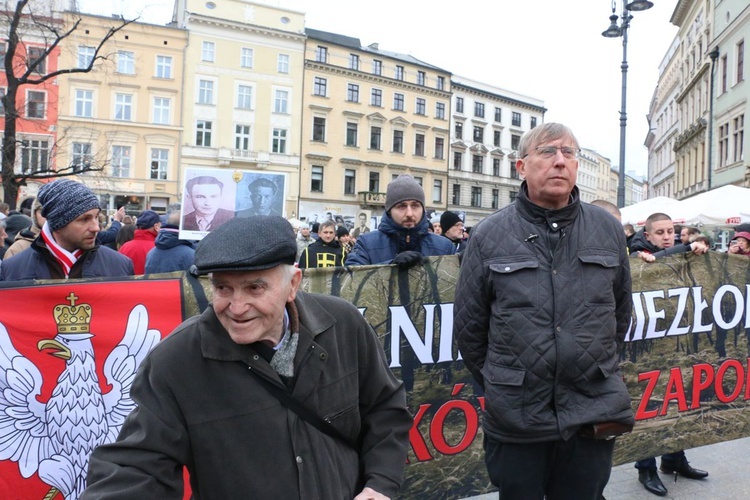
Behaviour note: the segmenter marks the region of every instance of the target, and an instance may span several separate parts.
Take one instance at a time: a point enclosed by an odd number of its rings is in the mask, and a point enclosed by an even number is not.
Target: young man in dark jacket
[[[60,179],[44,185],[39,191],[38,199],[42,207],[41,215],[46,218],[40,234],[33,242],[30,248],[4,261],[0,269],[0,281],[7,281],[129,276],[133,274],[133,264],[130,259],[108,248],[97,244],[96,237],[100,229],[98,218],[100,207],[98,199],[88,187],[81,183],[68,179]]]
[[[343,250],[341,245],[336,238],[336,227],[334,221],[329,220],[320,224],[318,233],[320,238],[302,250],[298,263],[299,269],[314,268],[337,267],[343,266]]]

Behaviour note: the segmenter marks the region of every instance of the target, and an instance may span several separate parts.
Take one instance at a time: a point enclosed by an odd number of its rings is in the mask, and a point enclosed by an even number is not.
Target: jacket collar
[[[425,213],[420,221],[414,228],[406,228],[396,223],[390,216],[388,212],[384,212],[379,225],[378,230],[386,234],[396,242],[397,246],[397,252],[401,252],[407,250],[419,250],[421,247],[421,240],[426,237],[428,231],[428,221]]]
[[[570,225],[576,218],[580,211],[580,205],[579,190],[576,185],[570,195],[570,200],[567,206],[560,209],[546,209],[534,204],[528,197],[527,184],[524,180],[515,203],[519,213],[523,218],[536,225],[541,226],[547,226],[553,231]]]

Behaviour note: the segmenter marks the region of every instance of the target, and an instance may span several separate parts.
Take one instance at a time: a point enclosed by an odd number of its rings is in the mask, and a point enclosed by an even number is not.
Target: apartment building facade
[[[527,131],[543,123],[546,109],[542,100],[518,94],[464,77],[454,75],[452,83],[453,101],[451,117],[448,209],[463,214],[465,224],[471,227],[495,210],[514,202],[522,181],[515,166],[521,136]]]
[[[363,46],[358,38],[307,28],[302,119],[299,219],[313,223],[333,217],[351,227],[363,212],[368,220],[382,216],[387,184],[400,174],[410,174],[424,187],[428,212],[445,210],[446,205],[451,73],[407,55],[381,50],[377,44]]]
[[[59,92],[59,107],[57,157],[58,167],[65,167],[80,173],[79,178],[99,196],[103,210],[111,212],[122,206],[131,214],[136,215],[146,208],[165,214],[168,204],[179,200],[180,166],[182,63],[188,33],[178,28],[138,23],[132,23],[121,30],[100,49],[99,55],[106,58],[94,62],[92,72],[62,75],[58,78]],[[65,18],[66,26],[71,26],[80,19],[79,27],[66,41],[60,56],[60,66],[68,68],[86,68],[94,56],[95,50],[109,29],[122,24],[122,19],[67,12]]]

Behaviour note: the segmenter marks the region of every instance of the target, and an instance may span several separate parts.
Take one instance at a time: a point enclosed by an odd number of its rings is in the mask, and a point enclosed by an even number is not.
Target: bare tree
[[[62,17],[50,10],[50,16],[38,14],[28,5],[30,0],[17,0],[14,11],[7,10],[3,13],[5,19],[0,20],[0,24],[6,24],[8,42],[4,64],[4,69],[7,80],[6,92],[2,99],[5,115],[5,128],[3,134],[2,159],[2,183],[5,202],[15,209],[19,187],[26,185],[27,181],[75,175],[82,172],[80,166],[71,165],[58,167],[53,170],[20,172],[16,172],[15,168],[17,155],[17,120],[24,119],[19,113],[18,96],[23,86],[38,86],[61,75],[90,72],[96,63],[108,59],[102,48],[117,32],[136,20],[119,20],[116,25],[111,26],[99,41],[92,56],[85,67],[63,68],[47,73],[41,70],[51,53],[78,29],[82,21],[80,17],[68,26],[64,26]],[[31,32],[45,41],[44,45],[36,49],[35,53],[30,54],[22,38]],[[103,168],[96,165],[84,166],[83,171],[99,171]]]

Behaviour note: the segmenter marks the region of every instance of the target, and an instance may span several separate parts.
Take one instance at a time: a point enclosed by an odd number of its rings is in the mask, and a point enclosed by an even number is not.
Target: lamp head
[[[611,22],[610,26],[606,30],[602,32],[602,36],[609,38],[614,38],[622,36],[622,31],[617,24],[618,16],[614,13],[609,17]]]
[[[632,11],[642,11],[647,10],[653,7],[653,2],[646,0],[634,0],[626,5],[626,9]]]

